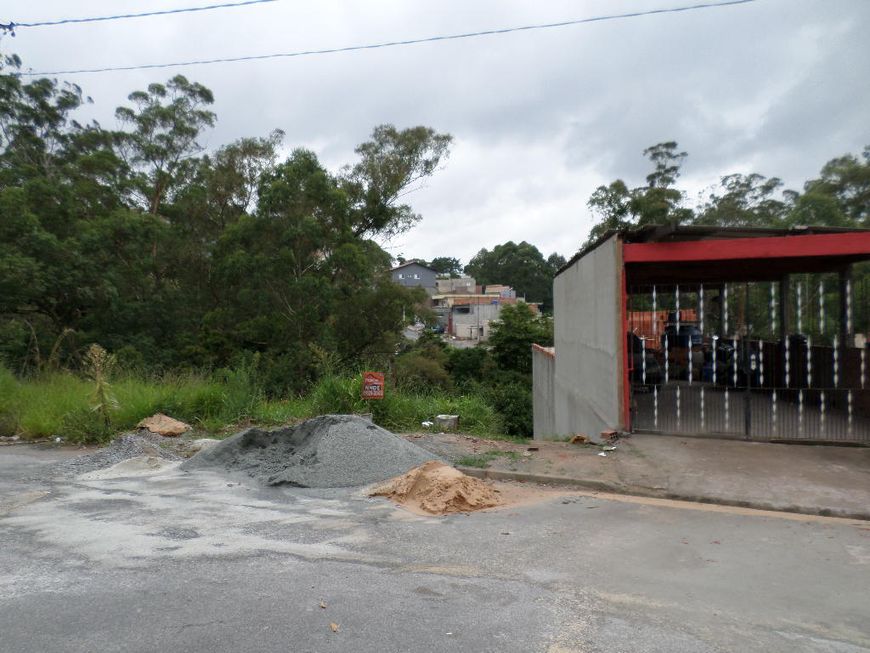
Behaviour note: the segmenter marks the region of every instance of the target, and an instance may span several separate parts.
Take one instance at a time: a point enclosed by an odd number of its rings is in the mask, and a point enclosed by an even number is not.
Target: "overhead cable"
[[[653,15],[684,12],[752,3],[757,0],[727,0],[723,2],[647,10],[547,23],[494,29],[463,33],[393,41],[371,44],[291,52],[192,60],[168,63],[159,63],[32,72],[21,72],[22,75],[35,76],[85,74],[122,71],[156,69],[262,60],[299,57],[369,50],[426,43],[465,39],[518,32],[558,28],[582,24],[634,18]]]
[[[171,9],[147,12],[111,15],[107,16],[62,19],[34,22],[13,22],[3,27],[10,27],[14,29],[65,25],[119,20],[126,19],[205,11],[218,9],[238,7],[257,4],[276,2],[278,0],[240,0],[242,1],[193,7]]]

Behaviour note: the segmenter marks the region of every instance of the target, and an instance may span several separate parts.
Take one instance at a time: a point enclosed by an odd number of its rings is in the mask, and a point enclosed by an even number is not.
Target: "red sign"
[[[384,373],[374,372],[363,372],[363,382],[361,394],[363,399],[384,399],[385,378]]]

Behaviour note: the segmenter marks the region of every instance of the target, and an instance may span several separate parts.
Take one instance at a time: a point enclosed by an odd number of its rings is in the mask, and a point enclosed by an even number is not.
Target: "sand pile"
[[[286,485],[317,488],[361,486],[385,480],[403,473],[411,468],[433,459],[433,455],[421,448],[360,417],[348,415],[327,415],[311,419],[294,426],[270,430],[249,428],[195,455],[180,467],[185,470],[210,470],[249,477],[264,485]]]
[[[492,488],[483,481],[466,475],[456,469],[438,461],[430,461],[373,490],[370,496],[385,496],[401,504],[415,512],[434,514],[442,514],[473,511],[497,506],[503,503],[498,491]]]

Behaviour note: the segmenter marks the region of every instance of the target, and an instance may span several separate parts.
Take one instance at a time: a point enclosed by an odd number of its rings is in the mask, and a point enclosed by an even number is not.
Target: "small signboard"
[[[361,395],[363,399],[384,399],[385,378],[384,373],[374,372],[363,372],[363,381]]]

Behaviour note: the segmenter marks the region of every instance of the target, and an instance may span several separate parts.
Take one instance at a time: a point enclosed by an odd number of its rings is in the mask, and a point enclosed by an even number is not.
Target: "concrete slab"
[[[495,477],[525,479],[534,482],[568,483],[595,489],[663,498],[671,498],[810,514],[850,517],[870,520],[870,448],[796,445],[656,435],[636,435],[619,441],[614,451],[605,452],[598,446],[580,446],[556,442],[532,442],[525,444],[473,439],[465,435],[412,435],[415,442],[453,461],[467,461],[469,457],[488,458],[485,467]]]

